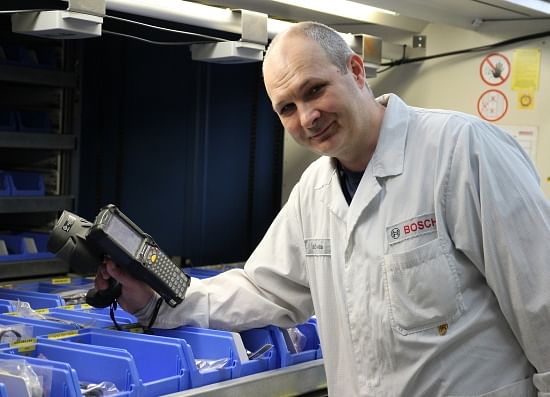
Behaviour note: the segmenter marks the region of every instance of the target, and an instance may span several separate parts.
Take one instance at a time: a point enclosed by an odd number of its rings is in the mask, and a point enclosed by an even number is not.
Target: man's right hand
[[[96,289],[101,290],[109,287],[109,279],[112,278],[119,282],[122,287],[122,292],[117,301],[124,310],[130,313],[134,313],[141,309],[152,299],[155,294],[153,290],[145,283],[136,279],[119,267],[111,259],[106,259],[98,269],[94,283]]]

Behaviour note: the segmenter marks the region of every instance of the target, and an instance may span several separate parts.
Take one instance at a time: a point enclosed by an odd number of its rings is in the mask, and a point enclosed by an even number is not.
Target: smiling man
[[[289,199],[244,267],[206,280],[193,280],[183,303],[175,308],[162,305],[154,326],[170,328],[185,324],[239,330],[274,324],[285,328],[304,321],[315,312],[317,316],[330,396],[363,396],[404,397],[469,396],[513,397],[550,395],[550,204],[541,191],[535,168],[515,140],[493,125],[463,113],[409,107],[398,97],[390,94],[376,100],[366,82],[363,62],[332,29],[318,23],[300,23],[275,38],[263,62],[266,90],[285,128],[298,143],[324,156],[310,165],[294,188]],[[125,309],[134,312],[145,325],[154,319],[157,296],[145,285],[134,280],[109,261],[96,277],[96,287],[105,289],[109,276],[118,279],[124,287],[120,302]]]

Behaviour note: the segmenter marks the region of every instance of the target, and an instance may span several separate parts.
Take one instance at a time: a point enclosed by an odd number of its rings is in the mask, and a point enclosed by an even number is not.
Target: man
[[[494,126],[462,113],[408,107],[394,94],[375,100],[366,82],[362,59],[351,51],[334,30],[316,23],[299,23],[276,37],[266,55],[263,68],[267,92],[285,128],[297,142],[323,155],[305,171],[286,204],[242,270],[232,270],[209,280],[193,280],[183,303],[174,309],[162,305],[154,326],[175,327],[184,324],[239,330],[273,324],[287,328],[317,314],[330,396],[516,396],[550,396],[550,205],[541,191],[534,167],[513,139]],[[124,285],[121,305],[147,323],[153,314],[156,298],[151,290],[108,262],[95,283],[105,289],[107,277],[114,277]]]

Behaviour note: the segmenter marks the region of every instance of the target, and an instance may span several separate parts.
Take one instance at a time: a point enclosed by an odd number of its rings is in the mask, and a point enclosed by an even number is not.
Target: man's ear
[[[360,56],[354,53],[349,58],[348,63],[348,67],[357,83],[360,88],[364,87],[366,83],[366,78],[363,60]]]

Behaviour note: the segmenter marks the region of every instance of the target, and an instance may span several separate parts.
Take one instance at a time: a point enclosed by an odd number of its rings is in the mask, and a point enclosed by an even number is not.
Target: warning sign
[[[483,119],[493,122],[501,119],[506,113],[508,109],[508,100],[505,94],[501,91],[494,89],[489,90],[481,94],[477,106],[478,112]]]
[[[507,80],[510,75],[511,69],[510,62],[507,57],[502,54],[498,53],[491,53],[485,57],[482,61],[480,65],[480,74],[483,81],[487,84],[493,86],[501,85]]]

